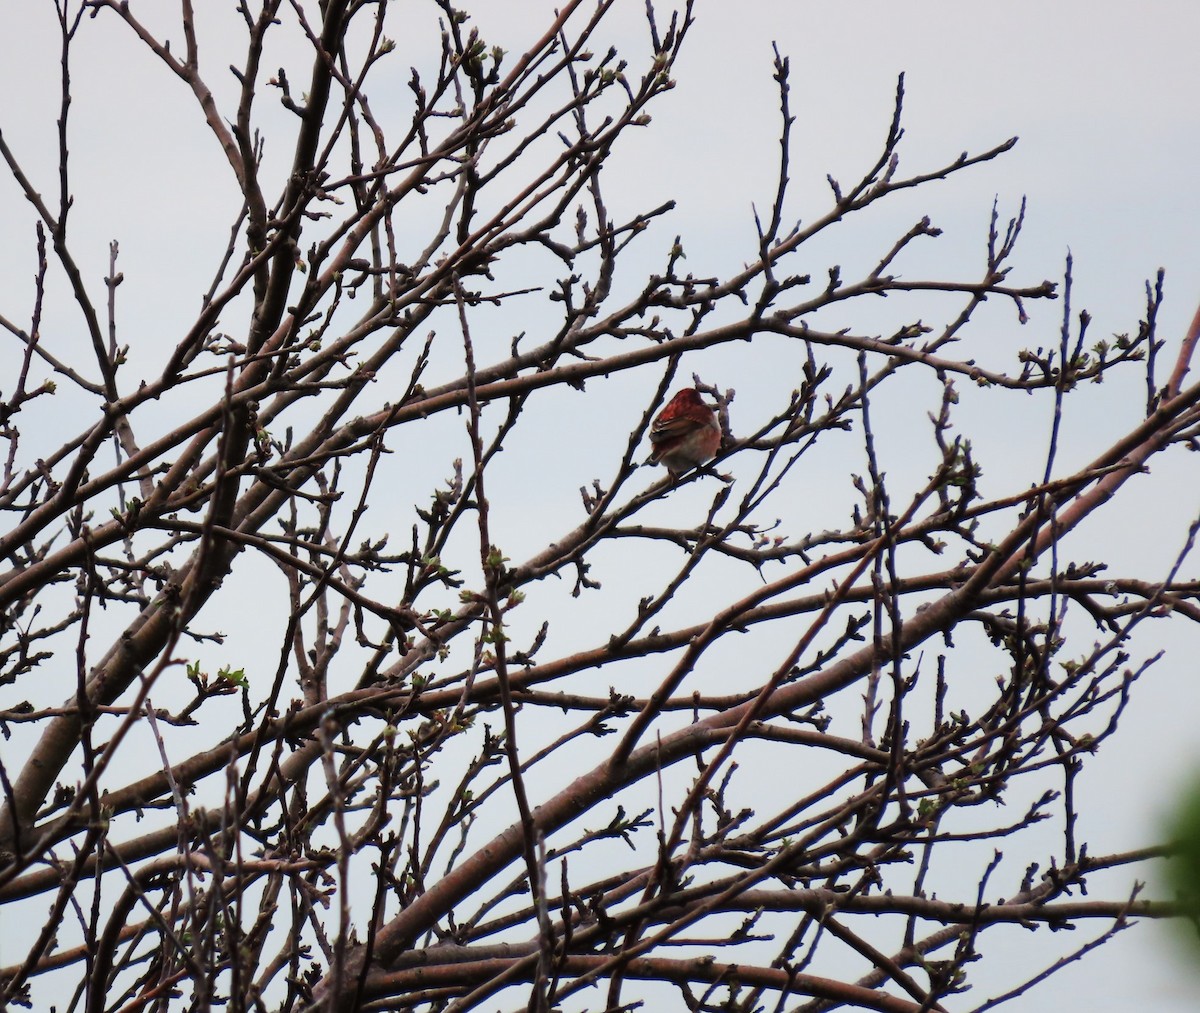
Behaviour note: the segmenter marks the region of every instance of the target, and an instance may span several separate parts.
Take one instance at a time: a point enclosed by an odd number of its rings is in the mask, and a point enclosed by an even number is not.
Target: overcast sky
[[[841,3],[699,0],[697,24],[676,70],[677,89],[652,110],[654,121],[605,175],[613,201],[644,207],[673,196],[681,203],[672,228],[683,233],[692,270],[720,269],[750,256],[751,204],[769,205],[777,171],[778,94],[771,75],[772,41],[790,60],[796,125],[794,216],[804,218],[825,209],[827,172],[847,182],[876,159],[891,115],[897,76],[907,74],[902,169],[915,173],[1019,135],[1013,152],[921,196],[936,224],[947,230],[944,256],[980,256],[993,197],[1007,216],[1028,198],[1027,225],[1016,259],[1021,282],[1060,278],[1068,249],[1075,262],[1075,305],[1092,313],[1096,338],[1135,328],[1145,301],[1143,282],[1164,266],[1167,296],[1158,336],[1177,344],[1200,299],[1200,188],[1196,185],[1200,138],[1199,6],[1187,0],[1167,2]],[[190,98],[121,32],[98,23],[83,28],[124,40],[81,47],[72,140],[75,163],[74,243],[97,291],[112,238],[121,241],[126,303],[139,309],[128,330],[143,350],[173,345],[172,323],[193,313],[212,266],[212,244],[223,245],[230,180],[210,135],[199,129]],[[1112,823],[1100,830],[1107,850],[1149,842],[1177,787],[1200,762],[1194,727],[1200,706],[1194,632],[1134,706],[1110,755],[1095,762],[1084,787]],[[42,193],[52,196],[57,59],[52,5],[8,0],[0,10],[0,130],[37,176]],[[1162,932],[1140,926],[1013,1006],[1024,1011],[1153,1009],[1165,1013],[1196,1009],[1195,983],[1165,955]],[[31,270],[29,210],[9,178],[0,187],[0,313],[19,321],[29,311]],[[553,3],[467,2],[488,40],[514,52],[543,29]],[[1060,305],[1035,319],[1026,343],[1054,342]],[[631,45],[640,45],[643,0],[622,0]],[[1167,560],[1179,545],[1121,547],[1131,555]],[[1194,484],[1179,491],[1182,524],[1200,508]],[[905,212],[879,223],[879,236],[894,235]],[[223,215],[216,233],[205,215],[210,202]],[[132,146],[134,119],[145,143]]]

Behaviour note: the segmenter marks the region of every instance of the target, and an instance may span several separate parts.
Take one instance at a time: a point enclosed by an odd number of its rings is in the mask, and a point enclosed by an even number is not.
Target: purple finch
[[[699,391],[692,388],[685,388],[676,393],[651,425],[649,435],[652,447],[650,462],[664,464],[674,480],[692,468],[701,466],[713,458],[721,447],[722,435],[715,413],[703,400]]]

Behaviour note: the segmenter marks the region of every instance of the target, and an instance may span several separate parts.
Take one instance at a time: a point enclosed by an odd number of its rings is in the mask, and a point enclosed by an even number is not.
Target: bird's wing
[[[698,423],[684,415],[673,419],[657,421],[653,424],[649,435],[652,443],[664,442],[681,436],[694,429]]]

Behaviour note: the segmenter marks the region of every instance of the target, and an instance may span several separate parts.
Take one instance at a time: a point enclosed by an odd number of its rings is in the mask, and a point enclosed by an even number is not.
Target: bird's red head
[[[675,415],[683,413],[692,408],[699,407],[710,410],[704,402],[700,391],[694,388],[684,388],[677,392],[668,403],[658,417],[659,420],[668,420]]]

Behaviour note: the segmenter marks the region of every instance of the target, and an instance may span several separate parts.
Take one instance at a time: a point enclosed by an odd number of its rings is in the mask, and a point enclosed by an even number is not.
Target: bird
[[[700,391],[694,388],[684,388],[677,392],[654,420],[650,428],[649,435],[652,447],[650,463],[662,463],[674,480],[692,468],[705,464],[715,456],[722,442],[722,433],[713,409],[703,401]]]

